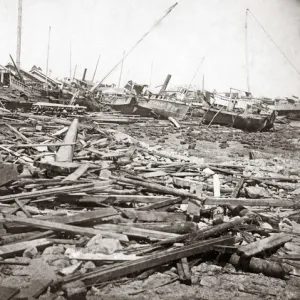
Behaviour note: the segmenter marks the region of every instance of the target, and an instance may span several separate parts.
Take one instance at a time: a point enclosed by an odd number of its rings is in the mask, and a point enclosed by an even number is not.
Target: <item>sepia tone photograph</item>
[[[0,0],[0,300],[257,300],[300,300],[300,0]]]

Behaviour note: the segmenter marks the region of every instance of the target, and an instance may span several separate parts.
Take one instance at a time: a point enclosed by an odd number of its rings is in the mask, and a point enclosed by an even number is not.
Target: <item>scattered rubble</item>
[[[103,294],[124,299],[168,299],[168,291],[172,291],[172,298],[181,299],[185,295],[192,299],[214,292],[214,299],[239,299],[246,296],[250,299],[260,296],[282,299],[299,299],[300,249],[299,173],[297,166],[300,158],[285,152],[275,154],[268,151],[266,134],[279,139],[279,133],[246,133],[230,128],[226,130],[217,126],[206,128],[192,120],[178,124],[168,121],[155,121],[150,118],[126,117],[111,113],[89,114],[57,118],[26,113],[2,111],[1,115],[0,150],[0,209],[1,213],[0,246],[1,299],[94,299]],[[257,143],[243,149],[243,155],[236,149],[231,151],[230,141],[242,141],[242,135],[247,140],[260,140],[268,157],[255,153],[249,158],[249,151],[255,151]],[[200,145],[209,139],[212,147],[209,155]],[[174,141],[174,136],[180,136],[188,143],[179,148],[180,140]],[[214,155],[214,151],[229,156],[221,161]],[[214,142],[229,143],[227,149]],[[288,144],[291,134],[278,147]],[[158,139],[164,139],[163,146],[156,144]]]

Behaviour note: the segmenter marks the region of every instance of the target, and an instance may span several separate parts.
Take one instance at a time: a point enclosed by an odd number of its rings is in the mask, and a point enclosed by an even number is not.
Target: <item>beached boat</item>
[[[138,100],[138,107],[141,111],[141,109],[147,110],[157,115],[168,118],[168,117],[172,117],[178,120],[182,120],[187,114],[187,113],[191,106],[191,104],[182,101],[176,100],[171,99],[167,97],[158,95],[153,95],[148,98],[146,97],[140,97]]]
[[[273,127],[276,117],[276,113],[277,112],[273,111],[269,114],[249,114],[244,112],[240,112],[228,111],[220,109],[212,108],[208,107],[208,108],[202,107],[205,112],[203,119],[203,123],[224,125],[244,130],[245,131],[252,132],[265,131],[269,130]]]

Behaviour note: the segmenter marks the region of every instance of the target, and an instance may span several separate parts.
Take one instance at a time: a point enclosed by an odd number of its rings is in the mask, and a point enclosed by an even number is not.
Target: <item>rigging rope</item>
[[[296,67],[290,60],[287,56],[281,49],[271,36],[270,36],[266,30],[263,26],[257,19],[249,9],[247,9],[247,12],[249,12],[253,18],[259,25],[263,30],[269,38],[274,44],[281,53],[286,59],[289,63],[294,69],[298,74],[300,77],[300,72]]]

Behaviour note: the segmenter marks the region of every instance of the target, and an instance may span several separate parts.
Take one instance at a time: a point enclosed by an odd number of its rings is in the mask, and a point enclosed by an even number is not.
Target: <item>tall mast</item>
[[[94,82],[94,79],[97,71],[98,65],[100,59],[100,55],[99,54],[98,58],[94,73],[93,75],[92,82]]]
[[[46,87],[45,86],[47,92],[48,88],[48,68],[49,58],[50,44],[50,40],[51,26],[49,26],[48,41],[47,55],[46,70],[46,79],[45,83]]]
[[[69,65],[70,69],[69,71],[70,75],[69,73],[70,77],[70,81],[72,77],[72,64],[71,66],[72,58],[72,43],[70,40],[70,67]]]
[[[120,88],[121,79],[123,70],[123,66],[125,54],[125,50],[123,53],[123,58],[121,64],[120,74],[119,77],[118,88]]]
[[[150,77],[149,82],[149,88],[150,88],[152,83],[152,79],[153,65],[153,61],[151,61]]]
[[[75,65],[73,77],[73,81],[75,78],[76,72],[77,66],[78,65]]]
[[[22,0],[19,0],[18,5],[18,22],[17,39],[17,47],[16,64],[18,69],[20,69],[20,65],[21,47],[21,39],[22,21]]]
[[[251,93],[250,84],[249,64],[248,47],[248,15],[248,9],[246,9],[246,13],[245,28],[245,46],[246,64],[247,81],[247,85],[248,93]]]

